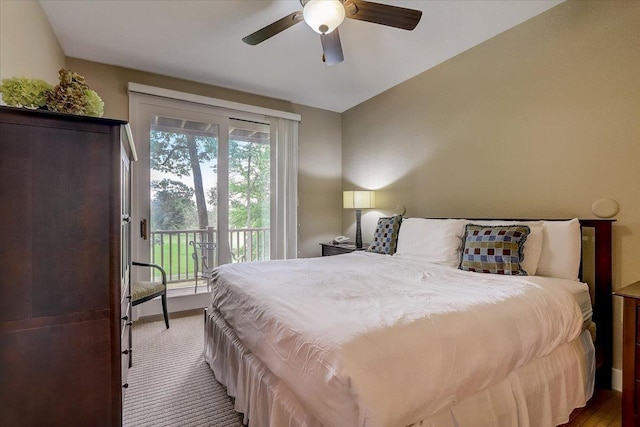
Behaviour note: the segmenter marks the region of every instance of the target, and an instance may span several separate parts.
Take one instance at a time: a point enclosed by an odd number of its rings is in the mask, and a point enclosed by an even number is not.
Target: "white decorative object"
[[[619,204],[615,200],[611,199],[604,199],[604,198],[595,201],[592,206],[592,210],[593,214],[600,218],[611,218],[615,216],[619,211]]]

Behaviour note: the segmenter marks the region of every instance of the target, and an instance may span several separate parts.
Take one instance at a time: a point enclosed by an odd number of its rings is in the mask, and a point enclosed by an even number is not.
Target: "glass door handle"
[[[149,239],[148,238],[147,224],[147,220],[146,219],[142,219],[144,220],[140,221],[140,237],[145,240]]]

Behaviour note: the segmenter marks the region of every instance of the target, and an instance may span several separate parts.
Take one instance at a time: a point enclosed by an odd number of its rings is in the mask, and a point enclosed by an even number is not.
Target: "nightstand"
[[[322,247],[322,256],[329,256],[349,253],[353,252],[357,250],[364,250],[368,247],[368,244],[363,244],[363,248],[359,249],[353,244],[343,244],[323,243],[319,243]]]
[[[623,319],[623,377],[622,400],[622,426],[636,426],[640,425],[640,280],[613,293],[624,298]]]

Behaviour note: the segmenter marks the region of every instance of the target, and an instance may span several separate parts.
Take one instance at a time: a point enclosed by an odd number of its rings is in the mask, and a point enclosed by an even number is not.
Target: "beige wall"
[[[66,62],[68,68],[79,73],[85,77],[86,83],[100,95],[105,104],[105,117],[116,118],[128,121],[128,98],[127,87],[129,82],[133,82],[157,87],[221,99],[242,103],[289,112],[294,112],[294,105],[290,102],[223,88],[146,72],[68,57]]]
[[[58,70],[64,67],[65,63],[64,53],[55,35],[39,2],[34,0],[0,0],[0,79],[15,77],[26,77],[42,79],[52,84],[56,84],[58,80]]]
[[[343,186],[353,188],[381,189],[378,199],[384,210],[366,213],[363,236],[371,236],[377,216],[400,203],[407,205],[407,216],[502,217],[594,217],[590,207],[597,198],[613,198],[619,202],[621,209],[614,227],[614,290],[640,279],[640,111],[640,2],[571,1],[562,4],[348,111],[343,114]],[[621,302],[615,297],[615,367],[621,368]],[[353,212],[343,212],[343,232],[352,234]]]
[[[321,256],[320,242],[327,242],[337,235],[341,234],[341,217],[339,213],[342,209],[342,164],[341,149],[342,145],[341,128],[341,114],[300,106],[296,106],[295,112],[302,115],[303,119],[300,129],[299,160],[299,221],[301,233],[300,246],[300,251],[303,256]]]

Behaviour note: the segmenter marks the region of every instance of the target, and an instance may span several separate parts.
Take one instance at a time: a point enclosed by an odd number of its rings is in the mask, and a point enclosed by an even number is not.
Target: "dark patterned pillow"
[[[392,217],[385,217],[379,218],[374,235],[373,241],[367,249],[368,252],[374,252],[384,254],[393,255],[396,250],[398,235],[402,220],[402,216],[397,215]]]
[[[509,275],[528,275],[521,265],[524,258],[524,244],[531,229],[525,225],[503,226],[484,226],[468,224],[465,228],[459,269],[467,271]]]

